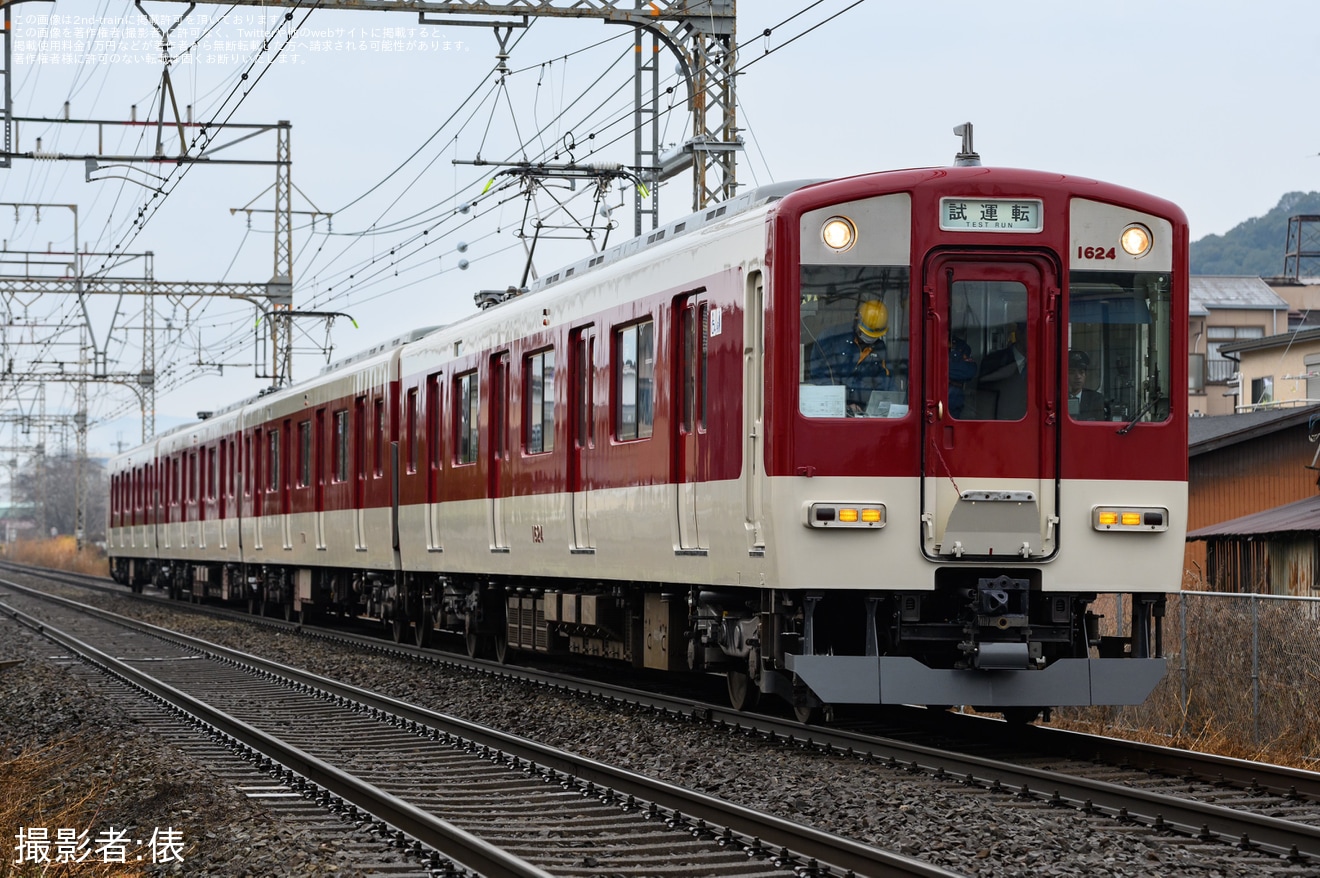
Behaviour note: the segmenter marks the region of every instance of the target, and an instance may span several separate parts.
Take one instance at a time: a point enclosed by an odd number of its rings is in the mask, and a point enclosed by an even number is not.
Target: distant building
[[[1273,336],[1287,331],[1290,305],[1258,277],[1214,276],[1192,276],[1190,281],[1189,350],[1189,411],[1195,417],[1233,414],[1238,404],[1238,362],[1223,353],[1223,346]]]
[[[1315,517],[1312,529],[1295,530],[1312,506],[1318,508],[1316,457],[1320,445],[1311,439],[1320,431],[1320,405],[1303,408],[1263,409],[1247,413],[1191,419],[1189,426],[1189,476],[1188,541],[1185,554],[1185,587],[1226,591],[1259,591],[1312,595],[1315,581],[1312,561],[1302,565],[1298,553],[1304,541],[1319,553],[1320,514]]]

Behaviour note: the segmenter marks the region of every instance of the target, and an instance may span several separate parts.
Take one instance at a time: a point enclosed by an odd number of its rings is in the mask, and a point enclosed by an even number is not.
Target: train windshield
[[[1073,419],[1121,421],[1127,423],[1165,421],[1170,417],[1170,352],[1172,341],[1172,307],[1171,278],[1167,272],[1109,272],[1073,271],[1070,275],[1069,312],[1067,353],[1069,412]]]
[[[895,418],[906,415],[909,405],[909,268],[905,266],[802,265],[800,280],[800,331],[799,404],[802,415],[818,418],[868,417]]]

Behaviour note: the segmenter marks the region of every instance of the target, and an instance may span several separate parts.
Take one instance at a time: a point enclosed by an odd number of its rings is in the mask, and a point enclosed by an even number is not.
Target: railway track
[[[361,820],[365,816],[422,860],[447,857],[479,875],[534,876],[575,874],[757,876],[804,874],[950,875],[937,867],[788,822],[301,671],[46,595],[41,617],[5,603],[3,610],[208,730],[208,734],[257,760],[262,768],[307,797]],[[37,596],[20,585],[5,585],[29,597],[8,599],[14,604]]]
[[[732,732],[887,766],[1010,794],[1022,801],[1102,815],[1173,838],[1192,839],[1242,853],[1261,852],[1306,870],[1320,861],[1320,775],[1300,770],[1039,727],[1022,728],[980,718],[916,711],[906,715],[902,727],[863,722],[849,729],[802,725],[785,719],[736,713],[719,705],[695,702],[690,698],[627,690],[597,681],[564,679],[561,675],[515,667],[500,667],[456,657],[440,659],[601,699],[639,704],[685,718],[728,728]],[[410,647],[392,647],[370,640],[373,649],[398,649],[409,656],[425,655]],[[335,633],[327,636],[356,641],[358,636]]]

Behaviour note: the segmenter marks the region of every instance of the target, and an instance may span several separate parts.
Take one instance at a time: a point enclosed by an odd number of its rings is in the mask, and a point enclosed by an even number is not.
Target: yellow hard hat
[[[888,311],[884,303],[877,300],[870,300],[862,302],[859,306],[857,317],[857,332],[868,339],[877,339],[883,336],[887,330],[888,318]]]

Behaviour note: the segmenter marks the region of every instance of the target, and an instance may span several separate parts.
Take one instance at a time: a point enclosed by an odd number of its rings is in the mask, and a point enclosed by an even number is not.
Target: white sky
[[[1308,103],[1318,84],[1310,56],[1320,14],[1315,0],[1107,2],[925,0],[919,3],[825,0],[781,27],[804,3],[741,0],[738,117],[747,143],[738,171],[741,186],[949,163],[960,145],[951,127],[972,120],[983,163],[1068,172],[1147,190],[1183,205],[1195,239],[1267,212],[1287,191],[1320,189],[1320,117]],[[337,320],[331,336],[337,358],[419,326],[444,323],[472,312],[472,292],[519,282],[522,246],[510,233],[521,222],[522,202],[489,196],[470,215],[453,216],[456,204],[477,198],[492,171],[453,164],[454,159],[493,159],[533,157],[573,137],[576,159],[631,162],[631,30],[597,21],[540,21],[515,37],[504,90],[494,88],[495,37],[488,27],[431,26],[422,38],[414,12],[316,12],[269,69],[257,35],[273,31],[272,50],[288,33],[263,23],[260,8],[201,5],[174,31],[172,51],[198,46],[170,69],[179,103],[196,105],[196,118],[291,125],[295,209],[333,211],[333,233],[296,217],[295,307],[349,312],[359,327]],[[78,204],[80,244],[93,250],[152,251],[157,280],[264,282],[273,274],[272,217],[231,215],[231,207],[271,208],[272,167],[196,167],[169,180],[165,198],[118,179],[87,183],[82,162],[18,160],[0,175],[0,203]],[[58,117],[66,100],[77,119],[155,118],[161,69],[158,40],[127,0],[60,0],[15,6],[14,103],[18,116]],[[158,430],[252,394],[267,383],[251,376],[253,310],[233,304],[180,302],[156,348],[171,361],[174,389],[157,399]],[[68,209],[18,210],[0,204],[0,236],[9,250],[71,250],[74,237]],[[94,384],[89,391],[93,455],[140,440],[136,402],[124,388]],[[111,302],[97,301],[93,319],[113,372],[136,372],[141,366],[140,302],[125,302],[108,344]],[[21,125],[16,148],[77,155],[98,152],[96,133],[88,126]],[[102,152],[149,153],[155,129],[105,129]],[[76,305],[30,297],[10,305],[31,324],[68,319]],[[325,339],[325,326],[306,322],[294,376],[309,378],[325,360],[310,349]],[[683,174],[659,190],[664,220],[690,211],[691,177]],[[584,240],[538,250],[539,272],[591,253]],[[276,139],[268,134],[215,156],[273,158]],[[5,387],[0,419],[32,408],[35,390]],[[680,101],[662,125],[666,143],[686,139],[690,124]],[[71,386],[47,384],[47,414],[73,411]],[[150,1],[145,7],[163,20],[183,14],[185,4]],[[612,239],[622,241],[632,232],[630,193]],[[60,343],[43,359],[77,362],[75,347]],[[28,326],[10,330],[9,340],[43,338],[44,329]],[[0,445],[29,442],[0,420]],[[236,89],[250,91],[230,116],[222,101]],[[37,30],[49,15],[60,16],[58,39]],[[36,348],[10,346],[20,369]],[[199,358],[230,363],[222,370],[194,367]],[[373,225],[414,228],[364,236]],[[132,222],[145,204],[147,221],[135,235]],[[660,68],[671,85],[675,64],[667,57]]]

